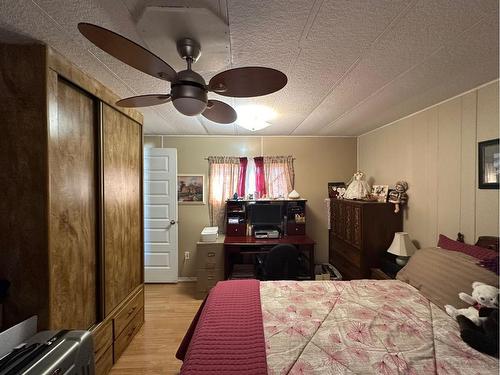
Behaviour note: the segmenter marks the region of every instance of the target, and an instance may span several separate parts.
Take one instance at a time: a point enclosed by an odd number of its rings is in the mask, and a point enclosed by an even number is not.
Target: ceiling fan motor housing
[[[201,114],[206,109],[208,100],[206,87],[204,79],[197,73],[189,69],[178,72],[176,79],[171,86],[171,94],[174,107],[180,112],[188,116],[193,116]]]
[[[193,63],[197,61],[201,55],[201,47],[199,43],[195,40],[190,38],[185,38],[177,41],[176,45],[177,51],[182,59],[186,60],[190,59]]]

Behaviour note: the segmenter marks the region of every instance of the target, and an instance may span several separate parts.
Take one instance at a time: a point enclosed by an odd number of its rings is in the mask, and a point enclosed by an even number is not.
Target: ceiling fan
[[[162,104],[172,101],[175,108],[181,113],[188,116],[194,116],[200,114],[212,121],[219,123],[226,124],[234,122],[237,117],[236,111],[229,105],[221,101],[208,99],[207,93],[211,91],[223,96],[234,97],[253,97],[265,95],[275,92],[283,88],[287,82],[287,78],[285,74],[275,69],[263,67],[245,67],[226,70],[212,77],[207,85],[201,75],[192,70],[192,64],[196,62],[201,54],[201,47],[198,42],[190,38],[181,39],[177,41],[177,50],[181,58],[187,62],[187,69],[177,72],[167,63],[153,53],[136,43],[112,31],[99,26],[88,23],[78,23],[78,29],[85,37],[98,47],[114,57],[130,66],[154,77],[171,82],[171,93],[140,95],[119,100],[116,104],[123,107],[144,107]]]

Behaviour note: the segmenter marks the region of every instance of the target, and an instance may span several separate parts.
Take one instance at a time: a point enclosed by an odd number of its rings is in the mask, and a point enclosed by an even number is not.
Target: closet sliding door
[[[49,71],[49,101],[48,106],[50,114],[49,143],[49,260],[50,274],[49,305],[50,329],[87,329],[97,322],[97,225],[98,220],[97,209],[97,107],[96,99],[77,87],[61,78],[53,71]]]
[[[104,206],[104,292],[105,310],[105,317],[138,286],[143,282],[142,247],[142,128],[140,124],[107,105],[103,103],[102,110]]]

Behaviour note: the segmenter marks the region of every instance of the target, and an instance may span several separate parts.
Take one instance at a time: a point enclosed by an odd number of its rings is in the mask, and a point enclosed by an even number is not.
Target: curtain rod
[[[210,158],[205,158],[203,159],[208,161],[209,159]],[[294,157],[292,157],[292,160],[296,160],[296,158]],[[262,157],[264,156],[259,156]],[[239,158],[241,157],[236,157]],[[258,155],[257,157],[259,157]]]

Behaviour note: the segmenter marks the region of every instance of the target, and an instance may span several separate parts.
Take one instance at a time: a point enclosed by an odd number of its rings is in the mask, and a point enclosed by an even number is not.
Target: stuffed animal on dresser
[[[498,323],[499,315],[498,305],[499,301],[499,289],[495,287],[479,282],[474,282],[472,285],[473,289],[472,296],[465,293],[459,293],[459,298],[465,302],[473,306],[461,309],[457,309],[450,305],[446,305],[445,309],[448,314],[457,320],[460,327],[461,338],[471,347],[481,352],[498,357],[499,347],[499,327]]]

